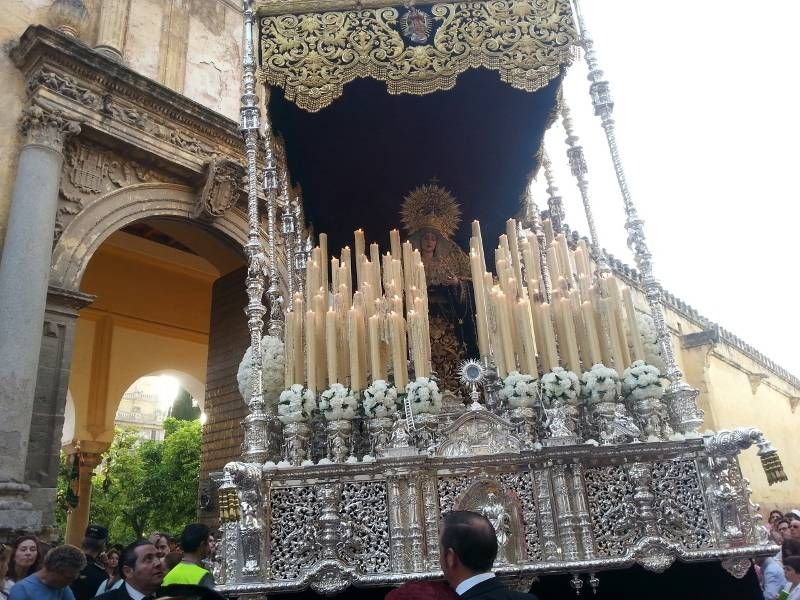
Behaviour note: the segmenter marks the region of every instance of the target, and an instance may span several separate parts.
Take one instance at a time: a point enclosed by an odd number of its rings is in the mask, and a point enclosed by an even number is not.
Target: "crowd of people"
[[[215,539],[207,525],[196,523],[186,526],[177,540],[164,533],[155,533],[148,539],[137,540],[124,547],[109,544],[107,528],[92,524],[86,531],[81,548],[65,544],[50,549],[33,535],[18,537],[11,546],[0,545],[0,600],[148,600],[164,597],[192,600],[222,600],[223,596],[214,590]],[[447,583],[431,582],[409,582],[390,592],[385,600],[535,600],[535,596],[508,591],[495,577],[492,570],[498,551],[496,533],[490,521],[483,514],[467,511],[452,511],[443,516],[440,532],[440,564]],[[800,508],[784,514],[776,510],[770,513],[767,526],[772,538],[782,548],[776,555],[757,559],[757,569],[765,600],[800,600]]]
[[[51,548],[33,535],[18,537],[11,546],[0,546],[0,600],[89,600],[95,598],[103,600],[148,600],[161,597],[182,598],[189,600],[216,600],[224,598],[214,590],[215,584],[212,572],[216,554],[215,537],[205,524],[195,523],[186,526],[177,539],[160,532],[153,533],[149,539],[137,540],[125,546],[109,543],[108,529],[100,525],[91,525],[87,528],[80,548],[67,544]]]
[[[66,544],[49,548],[34,536],[21,536],[10,546],[0,546],[0,600],[152,600],[156,598],[195,600],[222,600],[223,596],[214,591],[213,564],[215,557],[215,539],[207,526],[197,523],[186,526],[177,540],[163,533],[155,533],[148,539],[137,540],[124,547],[109,544],[107,528],[99,525],[88,526],[81,548]],[[490,521],[483,515],[467,511],[452,511],[443,517],[441,527],[441,566],[447,582],[410,582],[389,593],[386,600],[448,600],[459,597],[464,600],[535,600],[535,596],[508,591],[495,577],[492,570],[498,551],[496,533]]]
[[[795,509],[784,514],[774,509],[769,515],[767,526],[773,541],[781,546],[781,551],[773,556],[760,559],[757,563],[764,596],[764,600],[800,600],[800,509]]]

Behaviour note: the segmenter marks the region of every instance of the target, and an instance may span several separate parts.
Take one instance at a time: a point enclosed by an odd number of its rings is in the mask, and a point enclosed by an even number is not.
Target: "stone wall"
[[[236,377],[239,364],[249,343],[249,335],[247,323],[243,310],[247,303],[244,281],[246,272],[244,267],[218,279],[213,287],[208,353],[205,407],[207,419],[203,432],[200,484],[202,494],[207,484],[210,473],[222,470],[226,463],[241,456],[242,431],[240,423],[248,411],[239,392]],[[200,518],[213,526],[215,520],[215,510],[201,512]]]
[[[91,15],[79,35],[79,40],[94,48],[99,42],[103,6],[119,6],[121,18],[113,22],[123,30],[117,33],[123,62],[139,73],[164,85],[213,110],[233,119],[238,119],[241,78],[241,51],[242,23],[240,3],[233,0],[83,0]],[[9,50],[14,47],[27,27],[36,24],[51,25],[47,14],[53,0],[7,0],[2,3],[3,16],[0,20],[0,80],[4,82],[0,94],[0,102],[4,109],[0,114],[0,250],[5,236],[11,190],[19,147],[17,123],[26,100],[25,80],[9,58]]]

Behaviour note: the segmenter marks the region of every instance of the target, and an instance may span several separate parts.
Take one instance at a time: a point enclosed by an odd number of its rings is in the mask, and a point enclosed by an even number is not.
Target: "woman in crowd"
[[[784,518],[783,512],[776,510],[772,510],[769,514],[767,521],[767,529],[771,531],[774,527],[776,523],[779,519]]]
[[[29,576],[41,568],[43,555],[39,541],[35,536],[29,535],[17,537],[12,546],[11,555],[5,582],[5,589],[8,593],[15,583]]]
[[[98,596],[104,593],[121,587],[124,582],[121,576],[119,561],[120,559],[120,550],[113,548],[106,554],[106,561],[105,566],[108,577],[99,587],[95,595]]]

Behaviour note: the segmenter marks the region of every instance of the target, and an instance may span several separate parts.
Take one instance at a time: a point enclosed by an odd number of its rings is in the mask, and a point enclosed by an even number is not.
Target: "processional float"
[[[330,595],[351,586],[379,586],[440,577],[438,550],[439,519],[447,510],[468,509],[484,513],[495,525],[499,549],[496,573],[524,587],[534,575],[571,572],[573,587],[598,586],[597,572],[637,564],[660,573],[675,561],[720,561],[730,573],[743,577],[753,556],[774,554],[738,464],[737,454],[755,443],[770,484],[786,478],[775,450],[756,428],[700,434],[703,415],[677,364],[642,225],[629,192],[616,143],[610,95],[578,6],[564,0],[433,3],[423,8],[378,1],[301,3],[294,13],[282,2],[245,0],[244,79],[241,119],[248,165],[250,232],[248,241],[247,310],[251,344],[238,374],[249,412],[244,421],[243,460],[227,464],[218,495],[222,539],[217,579],[227,593],[243,598],[309,588]],[[479,222],[473,222],[469,258],[479,356],[460,365],[461,389],[443,389],[432,369],[425,266],[418,250],[393,230],[385,253],[357,230],[353,249],[330,258],[324,233],[316,246],[304,230],[301,201],[291,193],[283,151],[260,113],[257,80],[285,87],[287,97],[312,112],[329,105],[352,78],[368,75],[386,81],[390,92],[429,92],[453,86],[456,76],[471,65],[497,69],[505,82],[532,92],[557,75],[579,45],[586,53],[592,103],[606,133],[627,216],[626,227],[639,272],[614,270],[601,249],[591,212],[586,161],[566,105],[560,103],[571,169],[579,187],[589,227],[588,241],[563,230],[563,213],[545,154],[542,158],[550,196],[545,214],[529,199],[519,220],[509,219],[494,251],[494,272],[489,271]],[[261,237],[257,169],[263,151],[267,247]],[[280,241],[287,267],[286,285],[281,289],[276,259]],[[252,32],[258,8],[261,57],[258,71]],[[454,218],[431,208],[429,218]]]

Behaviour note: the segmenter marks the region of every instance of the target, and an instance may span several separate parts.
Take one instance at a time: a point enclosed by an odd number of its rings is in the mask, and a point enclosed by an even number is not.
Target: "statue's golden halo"
[[[456,230],[460,222],[461,211],[452,194],[445,188],[434,182],[417,187],[405,197],[401,210],[402,223],[409,235],[426,228],[430,228],[440,232],[445,238],[450,238]]]

